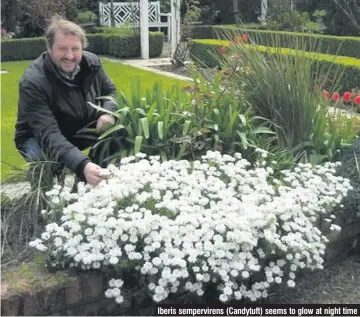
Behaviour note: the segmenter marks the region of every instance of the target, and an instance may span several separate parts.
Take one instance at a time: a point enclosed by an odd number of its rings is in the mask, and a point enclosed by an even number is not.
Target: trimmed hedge
[[[320,60],[320,65],[327,69],[335,70],[339,67],[345,71],[340,82],[341,87],[346,90],[354,88],[360,88],[360,59],[353,58],[349,57],[337,56],[326,54],[322,54],[310,52],[304,52],[306,57],[316,60]],[[226,47],[230,45],[229,41],[209,39],[211,40],[193,40],[190,50],[193,60],[198,63],[202,63],[209,67],[215,67],[219,65],[217,58],[220,58],[221,55],[218,48],[222,46]],[[260,52],[272,53],[276,52],[274,47],[256,46]],[[281,53],[295,56],[297,51],[287,48],[281,48]]]
[[[140,34],[127,34],[119,36],[112,33],[106,33],[104,34],[94,34],[86,35],[89,41],[89,45],[88,50],[96,54],[108,55],[121,58],[127,58],[138,57],[141,55]],[[160,32],[151,32],[149,38],[149,57],[159,57],[162,52],[164,40],[164,34]]]
[[[103,33],[95,34],[88,34],[87,36],[89,43],[87,50],[96,54],[103,55],[107,55],[124,58],[132,58],[141,56],[140,34],[123,32],[119,34],[113,32]],[[42,36],[38,38],[14,39],[1,41],[1,62],[23,60],[32,60],[37,58],[40,54],[46,50],[46,45],[45,40]],[[164,34],[160,32],[150,32],[149,37],[149,47],[150,57],[158,57],[161,55],[164,41]]]
[[[208,39],[213,37],[213,26],[209,25],[197,25],[195,26],[191,26],[190,29],[190,38],[197,39]],[[183,40],[185,40],[184,38]]]
[[[135,33],[134,29],[130,28],[121,28],[105,26],[96,26],[93,33],[100,34],[98,33],[107,34],[115,34],[120,35],[118,34],[124,35],[135,34]],[[88,32],[87,34],[89,34]]]
[[[37,58],[40,54],[46,50],[46,46],[44,38],[24,38],[26,39],[21,39],[1,40],[1,62],[23,60],[31,60]]]
[[[231,25],[225,26],[195,26],[192,30],[192,38],[201,39],[209,38],[218,39],[227,39],[229,34],[233,35],[241,33],[246,33],[259,45],[270,46],[274,46],[274,39],[276,36],[277,46],[288,48],[295,48],[296,42],[300,39],[302,43],[307,50],[312,51],[315,47],[318,52],[327,54],[360,58],[360,37],[344,37],[325,35],[279,31],[267,30],[262,30],[246,27]],[[209,37],[209,28],[212,27],[212,33]]]

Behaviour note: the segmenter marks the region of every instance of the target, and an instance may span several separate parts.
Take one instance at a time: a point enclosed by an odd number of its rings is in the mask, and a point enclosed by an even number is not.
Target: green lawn
[[[18,167],[24,166],[25,162],[17,151],[13,141],[17,111],[18,93],[18,86],[19,80],[26,68],[30,65],[32,61],[23,61],[19,62],[7,62],[1,64],[1,69],[9,72],[1,75],[1,180],[4,181],[12,168],[8,164]],[[145,90],[152,87],[155,82],[161,81],[164,89],[169,89],[175,84],[184,85],[184,82],[130,66],[104,59],[102,61],[107,74],[112,78],[118,90],[128,94],[131,92],[131,84],[134,79],[139,78],[141,83],[142,89]]]

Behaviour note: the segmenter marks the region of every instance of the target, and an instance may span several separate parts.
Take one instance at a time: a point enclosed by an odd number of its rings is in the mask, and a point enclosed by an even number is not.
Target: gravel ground
[[[269,298],[269,303],[286,304],[360,304],[360,253],[349,257],[342,261],[323,270],[311,272],[308,273],[298,279],[295,288],[288,288],[286,287]]]

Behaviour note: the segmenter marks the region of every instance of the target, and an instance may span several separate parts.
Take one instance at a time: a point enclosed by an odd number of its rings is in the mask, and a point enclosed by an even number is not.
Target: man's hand
[[[102,179],[101,175],[102,169],[101,167],[91,162],[90,162],[86,164],[83,172],[86,179],[89,184],[93,185],[97,185]]]
[[[104,132],[110,128],[115,125],[115,121],[114,117],[108,114],[104,114],[98,118],[96,128],[97,132],[100,133]]]

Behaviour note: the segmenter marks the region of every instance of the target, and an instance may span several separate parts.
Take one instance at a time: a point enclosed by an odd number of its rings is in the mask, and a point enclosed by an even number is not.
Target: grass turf
[[[17,151],[14,144],[14,135],[17,112],[18,94],[18,84],[20,79],[26,68],[30,66],[32,61],[22,61],[18,62],[7,62],[1,64],[1,70],[9,72],[1,74],[1,182],[4,182],[12,169],[12,166],[19,167],[23,166],[25,162],[21,156]],[[122,91],[128,96],[131,92],[131,87],[132,81],[138,78],[140,79],[142,90],[151,89],[155,82],[161,81],[164,90],[170,89],[174,85],[186,85],[183,81],[175,79],[148,71],[139,69],[138,68],[105,59],[102,59],[105,71],[113,81],[118,91]]]

